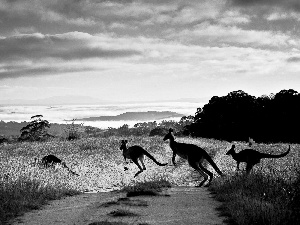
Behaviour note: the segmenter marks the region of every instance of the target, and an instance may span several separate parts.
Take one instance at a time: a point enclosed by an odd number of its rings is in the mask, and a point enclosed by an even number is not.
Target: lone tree
[[[50,128],[50,125],[48,121],[41,118],[44,116],[40,115],[36,115],[31,117],[31,122],[24,127],[20,130],[21,133],[20,140],[37,141],[43,140],[48,137],[50,136],[52,136],[47,133],[47,128]]]

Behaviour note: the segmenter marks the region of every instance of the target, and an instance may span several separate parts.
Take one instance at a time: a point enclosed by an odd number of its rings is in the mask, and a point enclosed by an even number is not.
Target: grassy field
[[[176,168],[171,163],[172,153],[167,143],[162,142],[162,137],[134,137],[89,138],[84,138],[73,141],[28,142],[2,145],[0,152],[0,224],[8,219],[19,215],[28,210],[36,209],[51,199],[58,199],[64,196],[78,194],[82,192],[92,192],[116,190],[142,182],[149,182],[163,179],[174,185],[194,186],[198,184],[201,178],[185,161],[177,159],[178,164]],[[206,149],[216,162],[219,167],[227,176],[223,178],[219,178],[214,180],[211,190],[215,192],[218,199],[224,201],[222,212],[232,215],[233,220],[240,224],[255,224],[254,220],[267,222],[258,224],[285,224],[276,222],[281,221],[278,214],[276,219],[274,214],[285,208],[284,221],[289,214],[291,218],[295,215],[295,199],[299,198],[299,189],[295,184],[299,183],[299,170],[300,166],[299,145],[291,145],[291,151],[287,157],[280,159],[266,159],[254,168],[253,175],[246,177],[235,173],[236,164],[231,157],[224,155],[231,145],[227,142],[208,139],[177,138],[177,141],[195,144]],[[124,172],[124,164],[121,150],[119,148],[121,139],[128,139],[128,145],[141,145],[161,162],[168,162],[169,166],[161,167],[146,159],[147,170],[141,173],[136,179],[132,178],[138,169],[133,163],[126,166],[130,169]],[[50,168],[46,169],[34,163],[34,157],[39,159],[48,154],[53,154],[64,160],[68,166],[81,176],[74,176],[62,167]],[[277,153],[287,151],[288,144],[257,144],[253,147],[262,152]],[[236,143],[237,150],[246,147],[246,143]],[[244,222],[238,218],[243,217]],[[271,220],[264,217],[269,217],[274,220]]]

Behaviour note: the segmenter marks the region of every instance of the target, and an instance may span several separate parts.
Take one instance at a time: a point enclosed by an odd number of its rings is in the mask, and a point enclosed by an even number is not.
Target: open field
[[[90,138],[85,138],[73,141],[29,142],[1,145],[0,156],[0,202],[1,221],[14,216],[25,210],[35,209],[49,200],[59,198],[65,195],[71,195],[83,192],[91,192],[117,190],[135,183],[163,179],[174,185],[187,186],[195,186],[202,178],[190,168],[187,163],[177,158],[178,164],[176,168],[171,163],[172,152],[167,143],[162,142],[162,137],[130,137]],[[251,211],[260,210],[262,205],[269,210],[265,214],[275,208],[288,207],[291,214],[293,206],[284,204],[293,203],[293,198],[297,198],[300,189],[295,189],[295,182],[299,182],[299,170],[300,166],[299,145],[291,145],[291,152],[285,158],[277,159],[263,159],[261,163],[255,166],[253,178],[243,178],[243,176],[236,176],[235,170],[236,164],[231,157],[225,155],[226,151],[232,145],[227,142],[208,139],[177,138],[177,141],[196,144],[205,149],[213,156],[218,166],[228,176],[214,180],[212,190],[217,193],[227,192],[225,197],[218,196],[219,200],[227,201],[226,196],[232,198],[229,193],[234,194],[240,202],[244,202],[247,197],[258,206],[254,208],[246,209]],[[128,139],[129,146],[137,144],[142,146],[153,155],[159,162],[169,162],[167,166],[161,168],[148,159],[146,161],[147,170],[142,173],[135,179],[133,177],[138,168],[132,163],[128,165],[129,170],[123,171],[125,166],[119,144],[121,139]],[[81,176],[75,176],[60,167],[45,169],[34,163],[34,157],[39,159],[48,154],[53,154],[64,160],[71,169]],[[262,152],[272,153],[276,154],[287,150],[288,144],[255,144],[254,148]],[[258,194],[259,200],[246,195],[247,185],[252,188],[253,183],[261,185],[255,192],[264,189]],[[237,151],[246,147],[246,143],[236,142]],[[235,211],[229,211],[231,206],[227,205],[225,211],[233,215]],[[16,205],[25,207],[17,209]],[[34,205],[35,199],[40,199]],[[280,196],[285,196],[284,201]],[[277,196],[280,191],[281,195]]]

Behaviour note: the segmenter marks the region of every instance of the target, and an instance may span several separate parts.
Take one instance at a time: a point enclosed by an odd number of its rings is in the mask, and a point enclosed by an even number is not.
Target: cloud
[[[241,24],[246,24],[251,22],[250,16],[248,15],[244,15],[239,12],[240,11],[234,10],[230,10],[226,11],[221,15],[219,19],[218,18],[219,23],[228,25]]]
[[[286,20],[291,19],[295,20],[300,21],[300,11],[299,13],[293,12],[286,12],[282,11],[280,12],[273,12],[266,16],[265,18],[269,21]]]
[[[45,58],[53,58],[67,60],[81,59],[98,58],[109,58],[128,57],[141,54],[141,53],[129,47],[121,46],[115,47],[106,43],[100,41],[102,40],[94,36],[80,32],[70,32],[70,33],[51,35],[44,35],[40,33],[30,34],[23,34],[0,39],[0,63],[12,60],[17,61],[24,59],[29,60],[37,60]]]
[[[276,7],[287,9],[293,11],[300,11],[300,1],[298,0],[229,0],[229,1],[233,6],[246,7],[257,6]]]
[[[92,26],[96,24],[92,16],[89,12],[90,10],[89,6],[88,1],[82,0],[62,0],[60,1],[56,0],[48,1],[42,0],[38,1],[34,0],[18,0],[10,1],[6,0],[6,1],[0,3],[0,20],[9,20],[10,18],[10,23],[14,21],[20,22],[29,21],[33,22],[33,24],[37,24],[40,22],[50,22],[63,23],[72,25],[83,26]],[[32,26],[32,24],[29,25]]]
[[[128,60],[132,57],[138,57],[144,53],[140,49],[134,48],[129,45],[124,45],[123,42],[110,35],[92,35],[81,32],[70,32],[66,33],[53,35],[37,33],[31,34],[20,34],[9,37],[0,37],[0,78],[13,78],[23,76],[35,76],[47,74],[60,74],[72,72],[93,71],[99,71],[107,69],[109,64],[113,67],[112,62],[118,59]],[[110,63],[105,62],[108,60]]]
[[[228,44],[235,46],[256,47],[286,48],[291,48],[296,46],[300,43],[298,39],[294,39],[287,34],[279,32],[266,31],[252,30],[248,30],[240,28],[236,26],[226,26],[215,24],[206,23],[202,23],[194,27],[194,29],[186,29],[176,33],[174,32],[170,32],[170,38],[177,38],[183,42],[187,42],[201,45],[220,46]]]
[[[199,2],[194,2],[181,8],[174,17],[173,19],[173,23],[182,24],[189,24],[195,22],[203,21],[209,19],[215,19],[219,16],[220,12],[220,11],[223,6],[222,2],[217,3],[216,1],[202,1],[201,3]]]
[[[185,1],[175,0],[171,1],[147,0],[132,0],[128,1],[124,0],[105,1],[67,0],[42,0],[38,1],[34,0],[23,0],[12,3],[8,1],[0,5],[0,20],[7,21],[11,24],[15,22],[19,26],[32,26],[40,24],[47,24],[47,26],[56,25],[62,26],[63,25],[78,26],[82,28],[99,26],[103,29],[110,27],[112,23],[119,24],[126,23],[127,25],[138,26],[161,24],[168,23],[172,25],[181,25],[188,24],[207,19],[213,19],[217,17],[223,7],[225,1],[211,0],[191,0]],[[31,24],[21,24],[25,22],[30,20]]]
[[[299,56],[295,56],[293,57],[289,57],[287,60],[288,63],[299,63],[300,61],[300,57]]]
[[[35,65],[20,65],[8,66],[0,67],[0,79],[11,78],[16,78],[28,76],[32,76],[51,75],[68,73],[81,72],[89,72],[97,70],[95,69],[97,68],[85,67],[77,67],[73,65],[71,66],[64,65],[58,66],[56,66],[52,64],[47,65],[43,64],[39,64]]]

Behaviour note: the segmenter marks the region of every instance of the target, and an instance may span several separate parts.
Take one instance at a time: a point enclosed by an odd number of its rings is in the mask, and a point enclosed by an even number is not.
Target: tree
[[[138,123],[134,125],[134,127],[133,131],[134,135],[148,135],[151,130],[157,127],[157,122],[155,121],[151,122],[148,122]]]
[[[49,137],[50,136],[47,131],[47,128],[50,128],[50,125],[48,121],[41,118],[44,116],[40,115],[36,115],[31,117],[31,121],[24,127],[20,130],[21,133],[20,140],[37,141],[44,140],[44,139]]]
[[[190,131],[190,127],[193,122],[194,122],[195,118],[195,117],[190,115],[188,116],[183,116],[178,123],[179,124],[181,128],[180,130],[180,134],[184,135],[185,136],[189,136],[191,134]]]
[[[197,136],[229,140],[230,141],[237,140],[242,140],[246,141],[250,137],[259,142],[276,142],[280,141],[289,142],[300,142],[300,136],[298,130],[300,126],[300,94],[296,91],[291,89],[287,90],[283,90],[276,94],[264,95],[257,98],[246,93],[240,90],[231,92],[226,96],[219,97],[215,96],[210,99],[209,103],[202,108],[198,108],[193,122],[189,127],[189,131],[192,136]]]
[[[118,128],[118,131],[120,135],[129,135],[130,131],[129,129],[129,125],[127,124],[125,124]]]
[[[163,136],[167,134],[168,133],[168,129],[163,127],[157,127],[153,129],[150,131],[149,137],[150,136]]]

